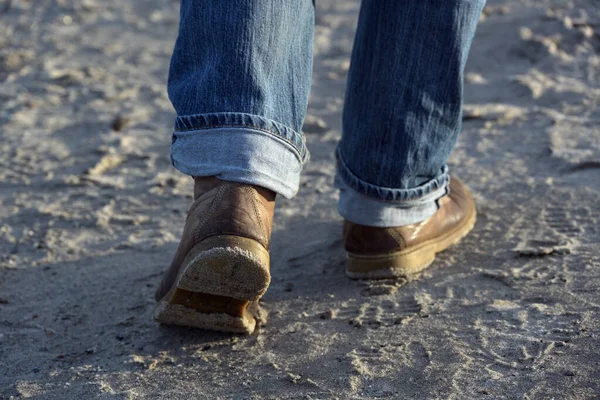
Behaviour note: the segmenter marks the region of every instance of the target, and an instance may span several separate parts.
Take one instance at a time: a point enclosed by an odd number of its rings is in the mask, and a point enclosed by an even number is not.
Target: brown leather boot
[[[270,283],[269,260],[269,247],[275,203],[275,193],[263,188],[223,181],[213,177],[195,178],[194,202],[188,213],[182,237],[174,258],[155,295],[158,304],[155,310],[154,317],[157,322],[230,332],[252,333],[256,324],[257,301],[266,291]]]
[[[412,225],[388,228],[383,228],[364,226],[345,221],[343,234],[347,256],[347,275],[354,279],[381,279],[405,276],[419,272],[426,268],[434,261],[436,253],[440,252],[459,241],[469,233],[475,224],[476,218],[475,204],[467,187],[458,178],[452,178],[450,184],[450,194],[439,200],[440,208],[435,214],[426,220]]]

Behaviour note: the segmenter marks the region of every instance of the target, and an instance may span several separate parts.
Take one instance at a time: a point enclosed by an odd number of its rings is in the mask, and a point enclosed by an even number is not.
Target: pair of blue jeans
[[[337,168],[336,185],[340,190],[339,210],[343,217],[356,223],[373,226],[399,226],[424,220],[437,210],[436,200],[447,193],[449,178],[446,162],[455,144],[462,120],[463,73],[469,50],[485,0],[363,0],[352,55],[345,100],[342,137],[336,150]],[[181,21],[169,72],[168,93],[177,114],[171,152],[172,164],[182,172],[194,176],[215,176],[225,180],[262,186],[288,198],[297,194],[302,167],[309,157],[301,130],[306,112],[312,72],[312,54],[315,7],[313,0],[181,0]]]

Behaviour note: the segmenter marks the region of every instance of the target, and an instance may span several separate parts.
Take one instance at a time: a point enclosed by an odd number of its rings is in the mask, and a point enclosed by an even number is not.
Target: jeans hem
[[[197,131],[207,129],[223,128],[242,129],[249,129],[257,131],[261,131],[278,137],[288,142],[295,150],[302,163],[306,163],[309,158],[309,153],[306,146],[304,135],[285,125],[270,119],[257,115],[244,113],[228,112],[220,112],[218,113],[211,113],[177,116],[175,120],[175,132]]]
[[[303,165],[303,161],[297,149],[288,141],[279,136],[269,132],[252,128],[213,127],[195,130],[174,131],[171,149],[171,157],[172,165],[182,173],[193,176],[215,176],[222,180],[254,185],[269,189],[287,198],[292,198],[297,192],[299,188],[300,175]]]
[[[339,145],[336,150],[337,171],[341,179],[351,188],[360,193],[370,197],[386,201],[396,201],[401,202],[406,201],[417,200],[441,188],[447,187],[450,179],[447,165],[443,166],[439,175],[426,183],[415,188],[403,189],[385,187],[372,184],[360,179],[350,170],[342,157]]]
[[[432,192],[416,200],[410,200],[401,202],[397,201],[386,201],[369,197],[356,191],[347,185],[340,176],[336,174],[335,181],[335,185],[340,191],[338,206],[338,210],[341,216],[346,220],[357,224],[374,227],[395,227],[413,224],[423,221],[432,216],[439,208],[439,199],[448,194],[448,187],[443,187]]]

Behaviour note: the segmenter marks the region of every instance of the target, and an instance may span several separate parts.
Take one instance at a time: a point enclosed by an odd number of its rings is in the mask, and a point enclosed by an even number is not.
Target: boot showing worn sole
[[[269,253],[261,244],[254,240],[239,236],[221,235],[206,238],[199,243],[188,253],[172,288],[157,304],[153,317],[158,323],[171,324],[236,333],[250,333],[254,331],[259,310],[258,301],[266,291],[270,283],[269,262]]]
[[[378,255],[362,255],[347,253],[346,275],[353,279],[388,279],[406,276],[420,272],[432,264],[435,259],[436,254],[457,243],[473,229],[476,221],[476,211],[474,205],[462,222],[453,229],[444,234],[401,251]]]

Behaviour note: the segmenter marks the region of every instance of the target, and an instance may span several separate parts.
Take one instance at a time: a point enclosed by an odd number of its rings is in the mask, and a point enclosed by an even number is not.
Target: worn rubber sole
[[[422,243],[418,245],[399,252],[382,255],[367,256],[347,253],[346,273],[349,278],[356,279],[386,279],[404,277],[417,273],[425,269],[431,265],[435,259],[436,254],[459,242],[462,239],[473,229],[476,221],[476,212],[474,204],[469,213],[462,222],[462,223],[446,234]]]
[[[207,238],[194,247],[183,262],[183,267],[172,288],[155,307],[154,318],[157,322],[219,331],[239,333],[253,333],[260,312],[258,301],[266,291],[270,283],[269,262],[269,253],[261,244],[251,239],[235,236],[226,235]]]

